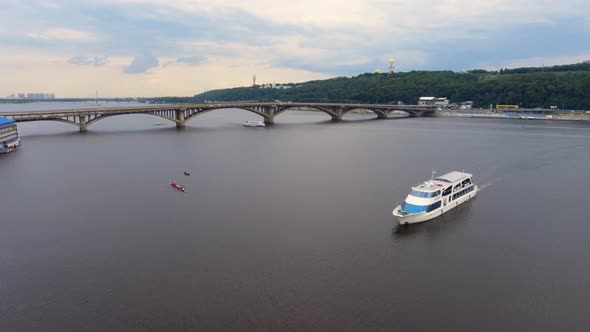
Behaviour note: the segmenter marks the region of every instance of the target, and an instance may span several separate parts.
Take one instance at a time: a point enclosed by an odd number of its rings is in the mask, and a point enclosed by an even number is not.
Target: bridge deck
[[[85,114],[87,115],[94,114],[117,113],[136,113],[165,110],[192,109],[207,109],[257,107],[278,107],[301,108],[332,107],[338,107],[360,109],[380,109],[403,110],[429,110],[434,108],[432,106],[416,105],[369,104],[339,103],[301,103],[279,102],[237,102],[235,103],[211,103],[189,104],[163,104],[144,106],[105,107],[72,109],[50,110],[15,112],[0,112],[0,116],[10,117],[15,116],[37,115],[70,116]]]

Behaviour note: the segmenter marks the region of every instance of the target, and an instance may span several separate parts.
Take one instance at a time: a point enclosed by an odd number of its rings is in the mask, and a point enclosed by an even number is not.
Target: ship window
[[[411,195],[417,197],[426,198],[430,198],[438,196],[440,193],[440,191],[432,192],[425,192],[414,190],[412,190]]]
[[[472,186],[458,192],[453,195],[453,199],[459,198],[460,197],[474,190],[474,187]]]
[[[432,204],[429,206],[427,211],[430,212],[434,210],[439,208],[441,205],[441,201],[437,201],[437,202]]]
[[[449,187],[445,189],[442,194],[444,195],[442,196],[446,196],[450,194],[451,192],[452,187]]]
[[[423,212],[430,212],[440,207],[441,205],[441,201],[438,201],[430,205],[420,206],[422,205],[415,205],[405,202],[402,206],[402,211],[409,214],[415,214]]]
[[[417,197],[427,198],[429,193],[425,192],[417,191],[416,190],[412,190],[411,195]]]
[[[414,214],[424,212],[427,210],[428,206],[423,206],[415,205],[405,202],[404,203],[402,207],[402,211],[410,214]]]
[[[0,133],[9,132],[15,130],[16,130],[16,126],[12,126],[8,127],[0,128]]]

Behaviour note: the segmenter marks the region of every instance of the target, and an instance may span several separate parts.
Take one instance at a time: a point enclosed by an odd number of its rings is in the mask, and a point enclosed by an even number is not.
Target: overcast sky
[[[520,66],[534,66],[573,63],[590,60],[590,1],[586,0],[470,0],[341,0],[243,0],[0,0],[0,97],[19,92],[54,92],[59,97],[91,97],[98,90],[100,96],[188,96],[211,89],[251,85],[253,73],[257,75],[257,83],[296,82],[340,76],[353,76],[378,69],[386,72],[389,59],[395,58],[396,71],[429,70],[495,69]]]

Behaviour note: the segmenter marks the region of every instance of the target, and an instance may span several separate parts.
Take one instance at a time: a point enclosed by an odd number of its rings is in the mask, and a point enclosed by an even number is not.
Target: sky
[[[0,0],[0,97],[21,92],[55,93],[57,97],[94,97],[97,92],[102,97],[191,96],[208,90],[251,85],[254,73],[257,84],[298,82],[388,70],[389,62],[393,57],[396,71],[490,69],[577,63],[590,58],[590,0],[438,0],[289,0]]]

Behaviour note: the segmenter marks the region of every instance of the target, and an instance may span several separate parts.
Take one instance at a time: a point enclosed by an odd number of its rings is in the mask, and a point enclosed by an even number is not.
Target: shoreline
[[[575,114],[542,114],[526,112],[518,112],[518,110],[508,113],[499,113],[484,109],[473,109],[471,110],[436,111],[435,112],[435,117],[451,117],[474,118],[501,119],[510,119],[533,120],[565,121],[590,122],[590,114],[579,113]]]

